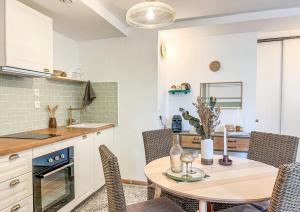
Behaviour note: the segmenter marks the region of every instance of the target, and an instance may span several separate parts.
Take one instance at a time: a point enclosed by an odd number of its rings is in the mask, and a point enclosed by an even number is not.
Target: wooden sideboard
[[[227,137],[228,151],[239,152],[248,152],[250,140],[250,136],[229,136]],[[184,133],[179,133],[180,137],[180,143],[183,148],[196,149],[201,149],[201,136],[197,135],[198,134]],[[224,137],[223,137],[222,133],[215,133],[217,134],[213,136],[214,146],[214,150],[217,151],[222,151],[224,150],[223,145],[223,141]]]

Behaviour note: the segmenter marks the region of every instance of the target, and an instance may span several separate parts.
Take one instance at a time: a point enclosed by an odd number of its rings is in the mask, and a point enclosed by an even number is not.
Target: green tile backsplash
[[[91,84],[96,94],[96,98],[94,102],[86,108],[86,111],[82,112],[81,115],[81,121],[86,122],[91,122],[114,123],[118,123],[118,86],[117,82],[96,82]]]
[[[67,109],[70,105],[73,107],[81,107],[83,95],[85,87],[85,84],[71,82],[55,81],[44,79],[40,79],[23,78],[1,75],[0,76],[0,135],[45,128],[48,128],[48,113],[46,108],[49,103],[52,106],[59,105],[56,115],[58,126],[66,125],[66,121],[68,117]],[[73,116],[77,121],[82,120],[89,122],[117,122],[117,83],[93,83],[97,97],[97,100],[88,107],[86,112],[81,113],[76,111],[73,112]],[[41,109],[34,109],[34,101],[40,101]],[[39,97],[34,95],[34,89],[39,89],[40,91]]]

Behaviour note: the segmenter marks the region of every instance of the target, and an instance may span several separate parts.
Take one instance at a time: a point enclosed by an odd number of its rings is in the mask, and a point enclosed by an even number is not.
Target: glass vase
[[[173,139],[173,146],[171,148],[170,152],[170,156],[171,170],[175,173],[179,173],[183,171],[183,165],[180,158],[182,153],[183,153],[183,150],[180,145],[179,139],[179,135],[177,134],[175,139]]]

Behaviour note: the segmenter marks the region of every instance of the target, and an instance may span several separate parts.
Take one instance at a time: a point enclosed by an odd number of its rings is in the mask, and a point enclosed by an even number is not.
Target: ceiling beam
[[[128,36],[129,32],[129,28],[122,22],[117,18],[108,10],[97,0],[81,0],[83,3],[94,11],[108,22],[121,32],[123,35]]]
[[[253,21],[265,20],[272,19],[282,18],[295,17],[299,17],[300,15],[300,7],[296,7],[298,8],[279,9],[275,10],[270,10],[255,12],[244,13],[224,16],[215,17],[203,18],[196,18],[181,20],[177,20],[174,24],[167,28],[167,30],[170,29],[186,28],[191,27],[207,26],[211,25],[224,24],[239,23]]]

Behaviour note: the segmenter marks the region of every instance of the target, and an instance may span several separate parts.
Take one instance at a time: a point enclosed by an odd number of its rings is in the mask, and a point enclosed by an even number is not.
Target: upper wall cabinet
[[[47,72],[51,73],[53,70],[53,26],[52,19],[27,6],[16,0],[0,0],[0,66],[6,66],[40,72]]]

